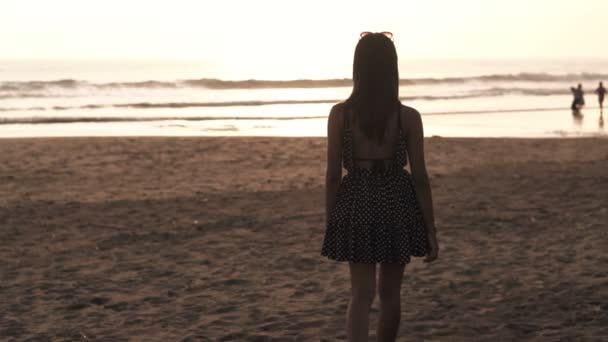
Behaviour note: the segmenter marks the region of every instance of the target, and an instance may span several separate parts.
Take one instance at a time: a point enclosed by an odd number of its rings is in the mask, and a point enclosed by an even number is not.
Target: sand
[[[314,138],[69,138],[61,139],[0,139],[0,340],[187,341],[344,341],[344,316],[349,294],[348,266],[319,255],[324,231],[323,194],[325,139]],[[433,189],[441,250],[439,261],[429,265],[416,258],[406,269],[402,293],[402,316],[399,341],[607,341],[608,330],[608,139],[517,140],[499,139],[448,139],[435,137],[426,140],[427,160]],[[378,301],[374,301],[370,329],[376,329]]]

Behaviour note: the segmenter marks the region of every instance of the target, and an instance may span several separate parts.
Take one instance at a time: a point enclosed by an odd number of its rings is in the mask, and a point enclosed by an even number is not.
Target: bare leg
[[[400,292],[405,264],[380,264],[380,270],[379,283],[380,311],[377,333],[379,342],[392,342],[396,341],[401,315],[401,309],[400,300],[401,302]]]
[[[375,296],[376,268],[376,264],[353,263],[349,263],[351,279],[351,295],[348,306],[347,315],[347,340],[350,342],[368,342],[369,318],[369,313]]]

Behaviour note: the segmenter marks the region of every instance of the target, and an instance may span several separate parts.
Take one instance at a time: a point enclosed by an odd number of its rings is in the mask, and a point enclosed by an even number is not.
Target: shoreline
[[[330,108],[318,108],[309,113],[302,106],[286,109],[295,111],[293,116],[283,117],[276,107],[268,112],[252,112],[253,116],[236,116],[229,113],[217,113],[209,116],[193,113],[181,117],[170,111],[164,114],[160,112],[140,119],[130,117],[124,112],[117,122],[115,116],[105,115],[88,117],[77,113],[72,116],[53,118],[37,117],[36,120],[70,121],[74,118],[86,118],[86,121],[53,123],[0,124],[0,139],[22,138],[73,137],[210,137],[236,136],[252,138],[257,137],[326,137],[327,121],[326,113]],[[608,129],[604,126],[606,120],[600,110],[588,108],[583,110],[582,115],[574,116],[569,109],[540,111],[500,110],[491,110],[489,114],[470,113],[474,108],[461,113],[445,115],[441,114],[435,115],[432,109],[421,113],[426,137],[439,136],[446,138],[533,138],[608,137]],[[460,112],[459,108],[455,107],[453,111]]]

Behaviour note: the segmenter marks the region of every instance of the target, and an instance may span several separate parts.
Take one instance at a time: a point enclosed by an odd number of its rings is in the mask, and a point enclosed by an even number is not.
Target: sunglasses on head
[[[378,32],[381,34],[392,40],[393,40],[393,34],[392,32],[384,31],[382,32]],[[370,34],[372,34],[375,32],[365,31],[360,33],[360,39]]]

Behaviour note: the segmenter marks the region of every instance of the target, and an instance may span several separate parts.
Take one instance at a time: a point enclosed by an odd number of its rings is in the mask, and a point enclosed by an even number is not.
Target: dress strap
[[[347,102],[344,105],[343,120],[344,118],[343,127],[344,125],[343,132],[343,164],[344,168],[350,171],[353,167],[353,150],[352,133],[350,129],[349,107]]]
[[[349,107],[347,103],[345,103],[344,106],[344,118],[343,116],[344,122],[344,128],[350,128],[349,110]]]
[[[397,107],[399,131],[399,139],[396,150],[396,154],[395,158],[397,162],[400,167],[404,167],[408,162],[406,142],[407,138],[401,124],[401,102],[397,102]]]
[[[402,133],[403,133],[402,130],[401,119],[401,106],[399,102],[397,102],[397,108],[398,122],[399,132]]]

